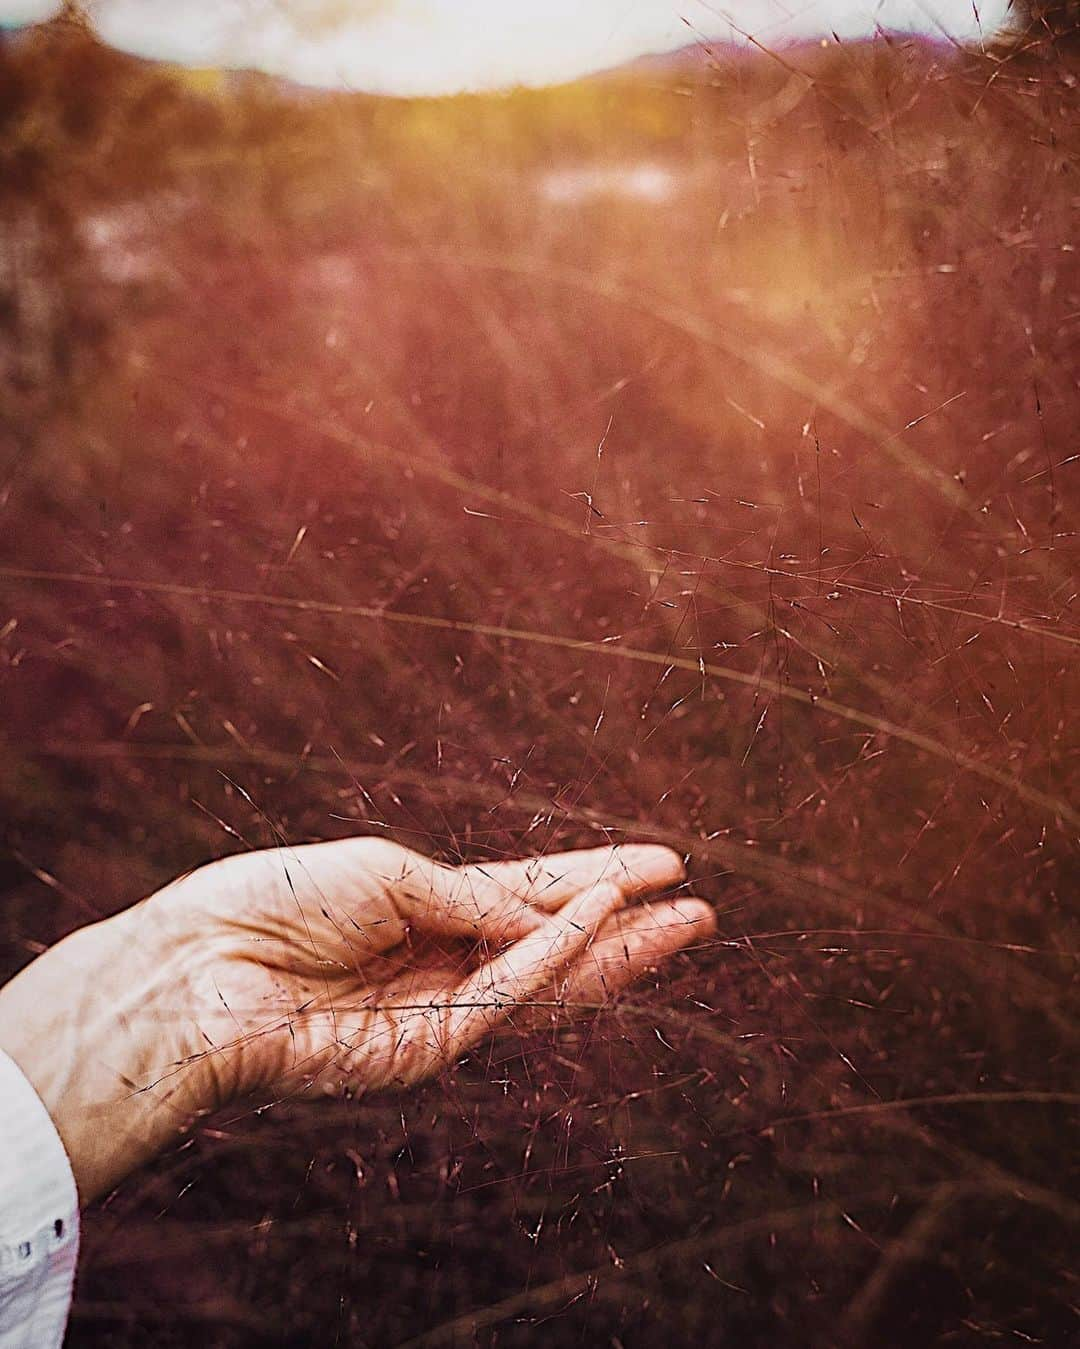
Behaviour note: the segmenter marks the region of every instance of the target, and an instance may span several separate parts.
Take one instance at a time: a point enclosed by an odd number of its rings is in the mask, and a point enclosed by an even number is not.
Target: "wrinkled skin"
[[[680,883],[684,874],[681,858],[664,847],[629,845],[451,868],[382,839],[360,838],[239,855],[205,866],[111,919],[83,928],[43,954],[0,991],[0,1045],[20,1064],[48,1107],[68,1150],[83,1203],[100,1194],[171,1143],[199,1116],[232,1100],[405,1088],[439,1071],[504,1022],[521,1029],[596,1008],[666,956],[712,933],[715,921],[711,907],[690,897],[627,905]]]

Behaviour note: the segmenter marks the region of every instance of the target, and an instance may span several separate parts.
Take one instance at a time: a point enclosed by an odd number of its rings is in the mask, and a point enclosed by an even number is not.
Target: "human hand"
[[[36,1086],[65,1141],[84,1204],[168,1145],[197,1117],[237,1097],[330,1094],[409,1086],[445,1067],[507,1020],[517,1028],[597,1007],[663,958],[714,931],[714,911],[701,900],[683,898],[625,907],[629,902],[678,884],[685,875],[680,857],[666,848],[637,844],[450,868],[383,839],[357,838],[237,855],[194,871],[117,916],[73,933],[0,990],[0,1042]]]

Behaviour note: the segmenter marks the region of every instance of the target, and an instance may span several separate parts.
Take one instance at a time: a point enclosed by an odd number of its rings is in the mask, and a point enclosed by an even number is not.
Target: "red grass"
[[[908,41],[796,54],[797,74],[767,58],[722,58],[703,76],[601,82],[507,98],[414,103],[300,95],[252,78],[206,91],[53,30],[2,49],[4,416],[0,445],[5,933],[15,964],[87,917],[116,909],[212,854],[268,841],[266,820],[292,840],[374,830],[455,859],[652,836],[690,854],[694,887],[719,905],[722,935],[582,1026],[498,1042],[419,1095],[314,1109],[290,1102],[217,1120],[89,1216],[72,1344],[963,1344],[1002,1339],[1064,1344],[1075,1331],[1072,1277],[1075,945],[1077,321],[1075,60],[1048,43],[990,59]],[[670,176],[666,200],[619,195],[610,171],[645,162]]]

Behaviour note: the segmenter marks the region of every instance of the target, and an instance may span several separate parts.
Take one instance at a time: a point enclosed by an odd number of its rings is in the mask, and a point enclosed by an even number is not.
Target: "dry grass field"
[[[1078,598],[1075,531],[1080,469],[1080,59],[1040,27],[996,55],[909,39],[669,61],[548,91],[416,102],[328,94],[141,64],[58,24],[0,45],[0,928],[6,975],[69,929],[132,902],[184,869],[239,848],[368,831],[456,860],[654,838],[688,854],[694,890],[717,904],[721,932],[585,1022],[496,1041],[417,1094],[319,1106],[287,1100],[206,1120],[183,1146],[88,1213],[71,1346],[906,1346],[1076,1343],[1076,979]]]

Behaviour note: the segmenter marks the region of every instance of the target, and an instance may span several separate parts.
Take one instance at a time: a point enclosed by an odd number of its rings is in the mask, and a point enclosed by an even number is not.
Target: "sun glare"
[[[922,32],[932,37],[977,43],[1003,26],[1008,0],[993,0],[982,9],[966,0],[812,0],[793,8],[776,0],[739,0],[733,4],[652,0],[519,0],[194,0],[165,8],[151,0],[97,0],[87,10],[98,35],[116,47],[144,56],[198,66],[254,68],[312,86],[411,96],[557,84],[649,54],[662,53],[696,42],[775,46],[813,38],[843,40],[869,36],[880,30]],[[11,25],[48,17],[61,6],[39,0],[0,0],[0,19]]]

